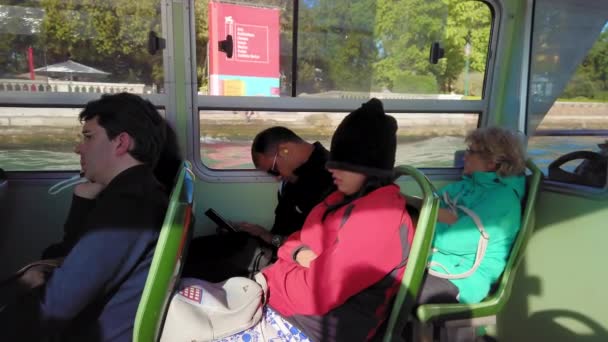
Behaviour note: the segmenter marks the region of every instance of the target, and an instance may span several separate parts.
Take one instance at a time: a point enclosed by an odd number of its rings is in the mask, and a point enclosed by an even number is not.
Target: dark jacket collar
[[[160,187],[162,187],[155,178],[152,171],[148,165],[144,164],[140,164],[129,168],[123,171],[114,177],[106,187],[100,194],[99,197],[119,192],[139,192],[151,183]]]
[[[306,162],[294,170],[294,174],[300,177],[306,177],[312,174],[318,174],[319,170],[324,168],[329,156],[329,151],[325,149],[321,143],[317,141],[313,144],[314,148],[312,153]]]

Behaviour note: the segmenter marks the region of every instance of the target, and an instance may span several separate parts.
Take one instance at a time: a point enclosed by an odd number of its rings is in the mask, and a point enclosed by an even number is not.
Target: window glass
[[[64,1],[52,0],[30,1],[14,1],[0,0],[0,99],[14,97],[14,92],[27,93],[58,93],[68,97],[70,93],[115,93],[126,91],[139,94],[149,94],[163,92],[162,52],[151,56],[147,50],[149,30],[161,35],[160,0],[118,1]],[[77,119],[79,109],[0,107],[0,167],[10,171],[53,170],[79,170],[78,158],[72,151],[81,127]]]
[[[608,156],[608,88],[608,3],[596,3],[597,11],[583,11],[576,5],[567,1],[550,1],[544,0],[536,3],[532,49],[530,92],[528,107],[529,115],[528,132],[531,136],[528,143],[529,154],[551,179],[572,183],[587,185],[584,180],[597,176],[592,173],[603,172],[604,184],[606,179],[606,166],[598,165],[597,171],[590,171],[589,164],[595,164],[586,158],[577,158],[562,164],[556,161],[551,168],[550,164],[561,156],[575,156],[574,151],[590,151]],[[567,179],[555,174],[558,167],[572,176]],[[554,14],[562,11],[569,13],[568,17]],[[596,34],[580,34],[581,30],[588,33],[592,28]]]
[[[155,31],[160,35],[160,0],[116,1],[63,1],[53,0],[31,1],[11,1],[1,0],[0,5],[0,96],[11,96],[1,93],[8,91],[35,92],[114,93],[124,91],[143,94],[163,92],[162,54],[149,55],[147,48],[149,31]]]
[[[79,158],[73,151],[75,145],[78,141],[81,128],[78,118],[78,113],[82,110],[78,108],[71,109],[43,108],[30,108],[0,107],[0,167],[8,171],[55,170],[80,170]]]
[[[80,170],[79,156],[74,153],[74,147],[80,140],[81,126],[78,116],[82,108],[44,108],[0,107],[0,168],[9,171],[74,170]],[[165,114],[164,109],[159,111],[163,117]]]
[[[319,141],[329,150],[331,137],[337,126],[348,113],[310,112],[228,111],[200,111],[200,129],[201,133],[200,152],[204,164],[213,169],[253,169],[251,158],[251,144],[256,134],[266,128],[273,126],[285,126],[293,130],[304,139],[310,142]],[[456,151],[465,149],[464,135],[477,127],[478,114],[443,114],[389,113],[396,118],[399,126],[396,165],[407,164],[419,167],[449,167],[454,165],[454,156]]]
[[[477,99],[482,97],[492,18],[488,5],[480,1],[436,0],[306,0],[302,1],[280,0],[244,0],[237,3],[203,0],[195,2],[197,72],[199,95],[234,96],[284,96],[340,98],[366,98],[383,94],[385,98],[402,99],[422,98],[427,99]],[[429,55],[434,42],[445,52],[435,65],[429,62]]]

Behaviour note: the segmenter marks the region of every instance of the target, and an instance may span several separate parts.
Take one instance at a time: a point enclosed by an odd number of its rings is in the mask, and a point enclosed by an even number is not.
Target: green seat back
[[[133,342],[153,342],[159,339],[162,325],[170,297],[181,270],[182,258],[192,235],[193,213],[193,177],[188,165],[184,165],[179,174],[174,188],[172,192],[162,228],[159,235],[149,272],[135,318],[133,337]]]
[[[410,176],[415,180],[422,190],[423,200],[411,248],[404,275],[389,318],[386,332],[384,336],[383,341],[387,342],[396,340],[401,333],[409,316],[413,309],[420,289],[422,280],[427,263],[428,255],[430,250],[439,208],[439,199],[435,192],[431,183],[420,171],[413,167],[409,166],[398,166],[395,170],[398,175],[403,176]]]
[[[527,167],[531,171],[531,175],[527,179],[527,193],[522,218],[522,222],[520,230],[514,243],[504,271],[496,286],[496,290],[483,301],[476,304],[427,304],[419,306],[416,312],[417,318],[424,323],[432,321],[444,321],[469,318],[474,318],[492,316],[500,312],[509,299],[517,268],[521,262],[528,241],[533,231],[535,218],[534,213],[538,193],[542,177],[542,172],[531,160],[527,160]]]

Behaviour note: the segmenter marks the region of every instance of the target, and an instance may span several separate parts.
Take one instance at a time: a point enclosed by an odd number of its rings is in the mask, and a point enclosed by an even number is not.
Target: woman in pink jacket
[[[395,160],[397,123],[393,117],[386,115],[380,100],[372,99],[344,118],[332,138],[330,158],[326,166],[332,174],[338,190],[330,195],[309,214],[301,231],[293,234],[278,251],[278,261],[262,271],[268,283],[269,297],[262,322],[254,327],[238,334],[225,338],[220,341],[363,341],[371,339],[388,314],[391,303],[403,275],[414,231],[411,220],[405,209],[405,200],[394,180],[393,168]]]

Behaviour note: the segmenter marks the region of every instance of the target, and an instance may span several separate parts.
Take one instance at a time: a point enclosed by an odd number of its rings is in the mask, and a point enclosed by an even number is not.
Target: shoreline
[[[279,125],[287,126],[307,140],[329,140],[338,124],[347,113],[290,113],[235,111],[208,111],[201,113],[200,127],[201,137],[201,144],[212,144],[220,142],[249,142],[260,131],[268,127]],[[77,119],[80,109],[46,108],[42,109],[30,108],[6,108],[0,108],[0,150],[30,149],[35,150],[43,149],[72,151],[80,132],[80,125]],[[457,114],[439,113],[435,114],[391,113],[397,120],[399,126],[398,141],[402,143],[414,142],[434,137],[451,136],[463,137],[469,131],[476,127],[478,119],[476,114]],[[544,119],[538,129],[608,129],[608,103],[556,102]]]

